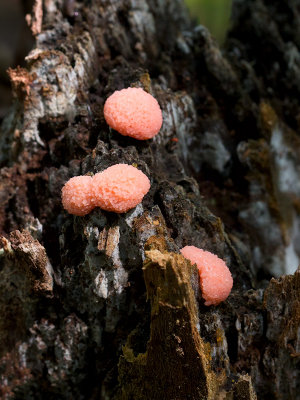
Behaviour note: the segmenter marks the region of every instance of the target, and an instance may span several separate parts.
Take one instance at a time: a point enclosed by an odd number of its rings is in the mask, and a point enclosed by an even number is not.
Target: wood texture
[[[206,28],[193,26],[181,0],[45,0],[36,1],[29,20],[36,38],[36,46],[27,56],[27,68],[9,70],[15,101],[0,130],[0,227],[2,236],[0,254],[0,397],[4,399],[170,399],[299,400],[299,313],[300,297],[299,262],[300,148],[299,129],[300,67],[299,58],[299,1],[238,0],[234,1],[232,26],[224,49],[220,49]],[[62,186],[71,176],[95,173],[119,162],[136,165],[151,179],[151,190],[140,205],[125,215],[117,215],[96,209],[86,217],[73,217],[62,210],[60,195]],[[103,102],[113,91],[129,86],[142,87],[157,98],[163,111],[163,128],[158,136],[146,142],[138,142],[110,130],[103,118]],[[216,307],[203,306],[196,270],[178,252],[184,245],[194,245],[213,252],[225,260],[233,275],[234,287],[228,300]]]

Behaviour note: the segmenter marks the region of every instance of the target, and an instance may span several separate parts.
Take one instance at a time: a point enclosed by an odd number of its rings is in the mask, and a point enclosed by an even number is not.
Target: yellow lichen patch
[[[224,339],[224,334],[223,330],[222,330],[218,328],[217,327],[216,334],[216,341],[218,345],[221,345]]]
[[[206,358],[210,363],[212,360],[211,350],[211,346],[209,342],[205,342],[204,345],[204,350]]]
[[[262,102],[260,105],[260,117],[261,127],[263,131],[263,132],[266,136],[268,139],[270,137],[273,130],[278,123],[278,118],[276,113],[273,109],[268,103]]]
[[[145,250],[149,250],[151,249],[153,250],[166,251],[167,249],[166,241],[164,237],[163,236],[157,237],[159,236],[151,236],[147,241],[145,245]]]
[[[149,73],[145,72],[147,73],[143,73],[140,77],[140,82],[141,82],[143,86],[145,91],[150,92],[151,85],[151,81]]]

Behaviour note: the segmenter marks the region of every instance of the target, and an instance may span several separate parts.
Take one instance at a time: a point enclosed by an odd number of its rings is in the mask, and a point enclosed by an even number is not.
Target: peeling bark
[[[36,0],[31,19],[37,45],[26,57],[27,67],[9,71],[15,101],[1,128],[0,213],[1,244],[0,257],[0,397],[4,399],[184,399],[299,399],[299,322],[300,284],[299,275],[300,199],[299,78],[299,1],[235,0],[233,7],[233,21],[224,50],[220,49],[205,27],[193,27],[181,0],[90,0],[82,1]],[[149,178],[152,188],[139,206],[125,214],[114,214],[95,209],[86,217],[75,217],[62,210],[60,195],[63,184],[72,176],[95,173],[119,162],[137,165]],[[153,140],[139,142],[110,130],[103,117],[104,100],[114,91],[129,86],[142,87],[156,97],[162,109],[164,122],[161,132]],[[234,287],[228,299],[217,307],[203,306],[196,269],[178,253],[184,245],[194,245],[213,252],[226,261],[234,277]]]
[[[33,34],[35,36],[41,33],[42,28],[43,12],[43,0],[36,0],[33,7],[33,15],[27,14],[25,18],[26,18],[26,21],[30,27]]]

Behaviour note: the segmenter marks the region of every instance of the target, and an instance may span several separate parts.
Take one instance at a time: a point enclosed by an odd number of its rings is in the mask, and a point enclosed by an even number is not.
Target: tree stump
[[[36,0],[31,14],[26,16],[36,40],[35,48],[26,56],[27,66],[9,71],[15,101],[1,128],[0,226],[1,230],[0,273],[0,399],[147,399],[151,400],[216,399],[299,399],[300,313],[300,270],[296,271],[300,254],[300,140],[299,136],[300,60],[300,0],[234,0],[232,26],[222,51],[205,27],[193,25],[181,0]],[[134,164],[151,179],[151,189],[141,204],[127,214],[115,214],[96,209],[83,218],[67,214],[61,206],[61,188],[70,177],[96,173],[116,163]],[[103,103],[112,92],[130,86],[143,88],[157,99],[163,111],[163,128],[153,140],[143,141],[121,136],[106,125],[103,115]],[[178,252],[184,245],[193,245],[215,253],[226,261],[234,278],[233,290],[228,299],[218,306],[205,306],[201,296],[197,270]]]

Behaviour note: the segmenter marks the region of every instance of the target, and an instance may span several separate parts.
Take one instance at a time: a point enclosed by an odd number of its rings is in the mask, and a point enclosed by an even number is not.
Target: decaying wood
[[[220,399],[299,399],[300,310],[300,270],[296,271],[300,254],[300,183],[299,94],[300,89],[299,36],[299,1],[235,0],[233,6],[233,21],[224,50],[220,49],[205,27],[192,25],[181,0],[46,0],[36,1],[29,21],[36,39],[36,46],[26,57],[27,67],[9,71],[15,101],[1,128],[0,213],[1,244],[0,255],[0,397],[4,399],[147,399],[151,400]],[[151,190],[140,205],[122,216],[96,209],[86,217],[73,217],[62,210],[60,195],[61,187],[71,176],[95,173],[119,162],[136,165],[151,179]],[[164,123],[160,135],[146,142],[138,142],[110,130],[104,121],[103,106],[105,100],[113,91],[130,86],[142,87],[156,97],[162,107]],[[184,245],[194,245],[216,253],[226,261],[233,275],[234,287],[228,299],[217,307],[204,307],[195,270],[178,252]]]

